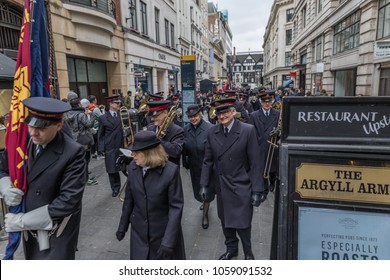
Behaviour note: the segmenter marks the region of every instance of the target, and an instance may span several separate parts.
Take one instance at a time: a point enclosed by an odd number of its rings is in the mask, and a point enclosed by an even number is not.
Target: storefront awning
[[[14,76],[16,62],[10,58],[0,53],[0,79],[7,80],[12,80]]]

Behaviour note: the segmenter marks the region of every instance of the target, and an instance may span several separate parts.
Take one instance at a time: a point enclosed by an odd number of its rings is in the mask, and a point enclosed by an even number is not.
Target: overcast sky
[[[271,8],[274,1],[272,0],[209,0],[209,2],[213,2],[218,5],[218,10],[228,9],[229,25],[233,35],[233,47],[236,47],[236,52],[246,52],[250,49],[252,51],[262,51],[263,38],[265,29],[268,21]]]

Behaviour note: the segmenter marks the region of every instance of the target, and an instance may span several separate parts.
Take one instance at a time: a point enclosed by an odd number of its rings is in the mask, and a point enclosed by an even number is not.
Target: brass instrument
[[[161,139],[165,137],[166,133],[166,131],[170,125],[176,117],[177,113],[177,108],[176,106],[172,106],[169,111],[167,116],[164,120],[157,133],[156,132],[157,137]]]
[[[130,115],[128,110],[126,106],[122,106],[119,111],[121,122],[123,134],[124,146],[126,148],[132,143],[134,142],[134,135],[131,123]]]
[[[264,168],[264,172],[263,175],[264,179],[265,179],[269,180],[271,168],[275,150],[278,146],[277,142],[278,140],[278,135],[273,135],[267,142],[269,143],[269,147],[267,156]],[[282,123],[282,110],[280,110],[278,123],[277,128],[280,129],[281,129]],[[282,105],[279,101],[280,106]],[[282,109],[281,106],[280,109]]]
[[[176,118],[178,122],[183,122],[183,112],[182,108],[178,107],[176,110]]]
[[[211,106],[211,104],[208,112],[208,115],[209,119],[214,119],[218,116],[216,114],[216,110],[215,106]],[[216,96],[214,99],[214,101],[217,101],[221,99],[223,97],[219,96]]]
[[[275,110],[281,111],[282,107],[282,105],[281,101],[276,101],[272,104],[272,108],[277,109]]]
[[[138,108],[138,112],[140,113],[144,112],[146,115],[149,111],[149,107],[146,103],[149,101],[150,97],[148,94],[147,96],[143,98],[141,102],[139,107]]]

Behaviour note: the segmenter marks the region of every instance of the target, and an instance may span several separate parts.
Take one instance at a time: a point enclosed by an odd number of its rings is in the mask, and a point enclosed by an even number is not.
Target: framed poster
[[[367,211],[360,211],[341,209],[322,208],[317,206],[312,207],[300,205],[298,209],[297,259],[302,260],[390,260],[390,244],[388,240],[388,236],[390,231],[390,213]]]

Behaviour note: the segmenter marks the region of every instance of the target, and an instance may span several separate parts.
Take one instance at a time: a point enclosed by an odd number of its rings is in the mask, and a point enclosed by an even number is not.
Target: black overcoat
[[[120,171],[120,167],[116,167],[116,160],[121,153],[119,149],[123,147],[123,133],[121,121],[119,117],[114,118],[108,110],[107,112],[99,117],[98,142],[98,152],[105,152],[105,164],[107,173],[115,173]]]
[[[194,131],[192,124],[189,124],[184,127],[184,134],[183,157],[183,165],[188,166],[190,171],[191,180],[194,196],[197,201],[203,202],[203,198],[199,195],[200,187],[200,183],[203,160],[204,157],[208,131],[213,125],[209,123],[202,120],[202,121],[198,128]],[[213,182],[208,186],[211,187],[213,194],[215,191],[215,187],[212,179],[210,182]],[[213,196],[210,201],[214,199]]]
[[[182,154],[183,145],[184,141],[184,132],[183,128],[179,126],[174,123],[171,123],[168,127],[166,131],[166,136],[161,139],[161,143],[169,157],[169,161],[170,161],[178,165],[180,165],[180,158]],[[151,131],[157,132],[157,127],[153,124],[152,124],[148,126],[148,130]]]
[[[250,118],[249,123],[255,126],[257,136],[260,147],[260,155],[265,163],[268,153],[270,144],[269,143],[270,137],[270,133],[272,129],[278,126],[278,122],[280,114],[278,110],[271,108],[269,117],[266,117],[262,109],[260,109],[250,114]],[[270,172],[276,172],[278,165],[277,159],[278,151],[277,147],[274,152]]]
[[[246,228],[250,227],[253,213],[253,207],[250,200],[252,192],[259,192],[264,191],[264,182],[262,178],[264,165],[260,158],[256,152],[259,148],[254,127],[251,125],[235,120],[231,129],[227,137],[225,137],[222,125],[217,125],[210,128],[208,134],[204,159],[201,178],[201,185],[208,186],[212,178],[213,166],[215,163],[215,169],[217,173],[218,183],[216,187],[218,215],[222,222],[226,228]]]
[[[133,160],[128,167],[128,179],[125,194],[125,198],[122,210],[118,231],[126,233],[131,223],[130,252],[130,259],[149,260],[157,259],[157,251],[161,245],[174,249],[173,259],[185,259],[185,250],[181,224],[183,209],[183,194],[179,168],[178,166],[168,161],[164,167],[149,169],[144,178],[143,175],[143,169],[136,165]]]
[[[29,232],[25,231],[24,238],[24,251],[26,259],[44,260],[45,259],[58,259],[62,260],[75,259],[75,255],[78,239],[81,217],[82,199],[84,188],[87,178],[87,173],[84,148],[70,137],[59,131],[53,141],[49,143],[35,160],[31,153],[35,150],[35,145],[29,144],[29,156],[27,180],[27,191],[24,196],[26,212],[28,212],[48,204],[48,210],[54,224],[61,224],[66,217],[71,216],[60,236],[57,230],[50,238],[50,249],[39,251],[39,246],[36,239]],[[8,176],[8,172],[7,159],[1,162],[0,173],[0,177]]]

